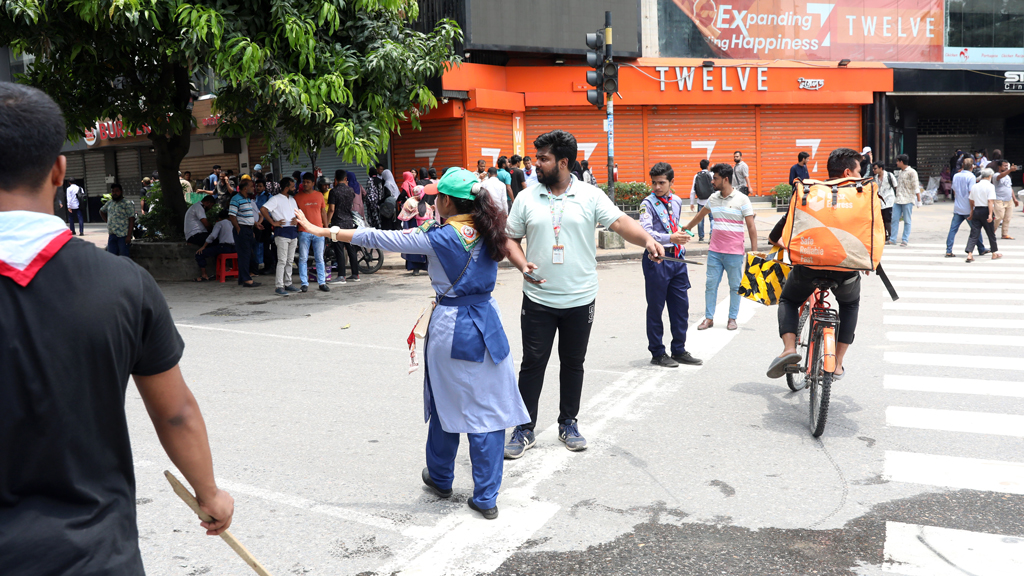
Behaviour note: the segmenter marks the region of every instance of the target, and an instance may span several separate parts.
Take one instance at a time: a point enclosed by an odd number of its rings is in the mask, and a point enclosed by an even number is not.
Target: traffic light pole
[[[615,202],[615,186],[614,169],[615,165],[614,158],[614,108],[613,101],[614,93],[608,93],[606,100],[607,126],[607,158],[608,180],[608,194],[613,203]],[[607,62],[612,62],[612,15],[611,11],[605,11],[605,54]]]

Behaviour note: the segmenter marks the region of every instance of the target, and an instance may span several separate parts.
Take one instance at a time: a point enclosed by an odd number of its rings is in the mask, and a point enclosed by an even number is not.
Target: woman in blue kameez
[[[403,231],[383,231],[367,228],[355,230],[327,229],[310,225],[299,210],[295,214],[306,231],[338,241],[394,252],[426,255],[428,273],[437,296],[425,340],[424,417],[429,424],[426,448],[426,467],[421,474],[424,484],[442,499],[452,496],[455,460],[461,433],[468,436],[475,489],[467,504],[489,520],[498,517],[496,502],[503,472],[504,430],[530,421],[516,382],[513,360],[496,301],[492,296],[499,262],[507,256],[504,212],[492,203],[473,172],[453,167],[439,180],[435,211],[445,224],[431,222]]]

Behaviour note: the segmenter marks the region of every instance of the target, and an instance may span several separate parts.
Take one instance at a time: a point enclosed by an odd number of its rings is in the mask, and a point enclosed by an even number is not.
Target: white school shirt
[[[298,205],[294,198],[285,194],[278,194],[271,197],[263,206],[271,216],[274,221],[284,220],[286,225],[290,225],[291,221],[296,218],[294,210],[298,210]]]
[[[222,244],[234,244],[233,226],[230,220],[225,218],[215,224],[211,233],[208,237],[206,242],[212,245],[216,240]]]

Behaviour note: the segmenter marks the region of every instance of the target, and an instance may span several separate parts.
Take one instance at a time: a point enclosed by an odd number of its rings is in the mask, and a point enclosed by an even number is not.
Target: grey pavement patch
[[[369,536],[351,537],[336,540],[330,544],[329,553],[332,556],[343,559],[364,558],[369,557],[383,560],[393,556],[388,546],[377,545],[376,536],[370,535]]]
[[[532,575],[541,576],[569,574],[612,575],[685,574],[689,576],[733,575],[756,576],[793,575],[856,576],[861,565],[882,565],[885,536],[885,522],[921,523],[960,529],[1016,536],[1024,535],[1024,496],[965,491],[926,494],[876,505],[869,512],[848,522],[841,528],[825,530],[769,528],[755,530],[718,523],[663,523],[658,520],[665,510],[659,506],[648,509],[650,519],[634,526],[633,531],[618,537],[613,541],[570,552],[531,552],[523,547],[492,574],[496,576]]]
[[[731,486],[725,482],[720,480],[713,480],[708,483],[709,486],[718,487],[725,497],[732,497],[736,495],[736,490]]]

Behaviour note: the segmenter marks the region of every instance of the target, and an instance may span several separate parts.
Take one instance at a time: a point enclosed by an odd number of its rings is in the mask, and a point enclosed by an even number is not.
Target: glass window
[[[946,0],[946,45],[957,47],[996,47],[1013,48],[1024,47],[1024,0]]]

